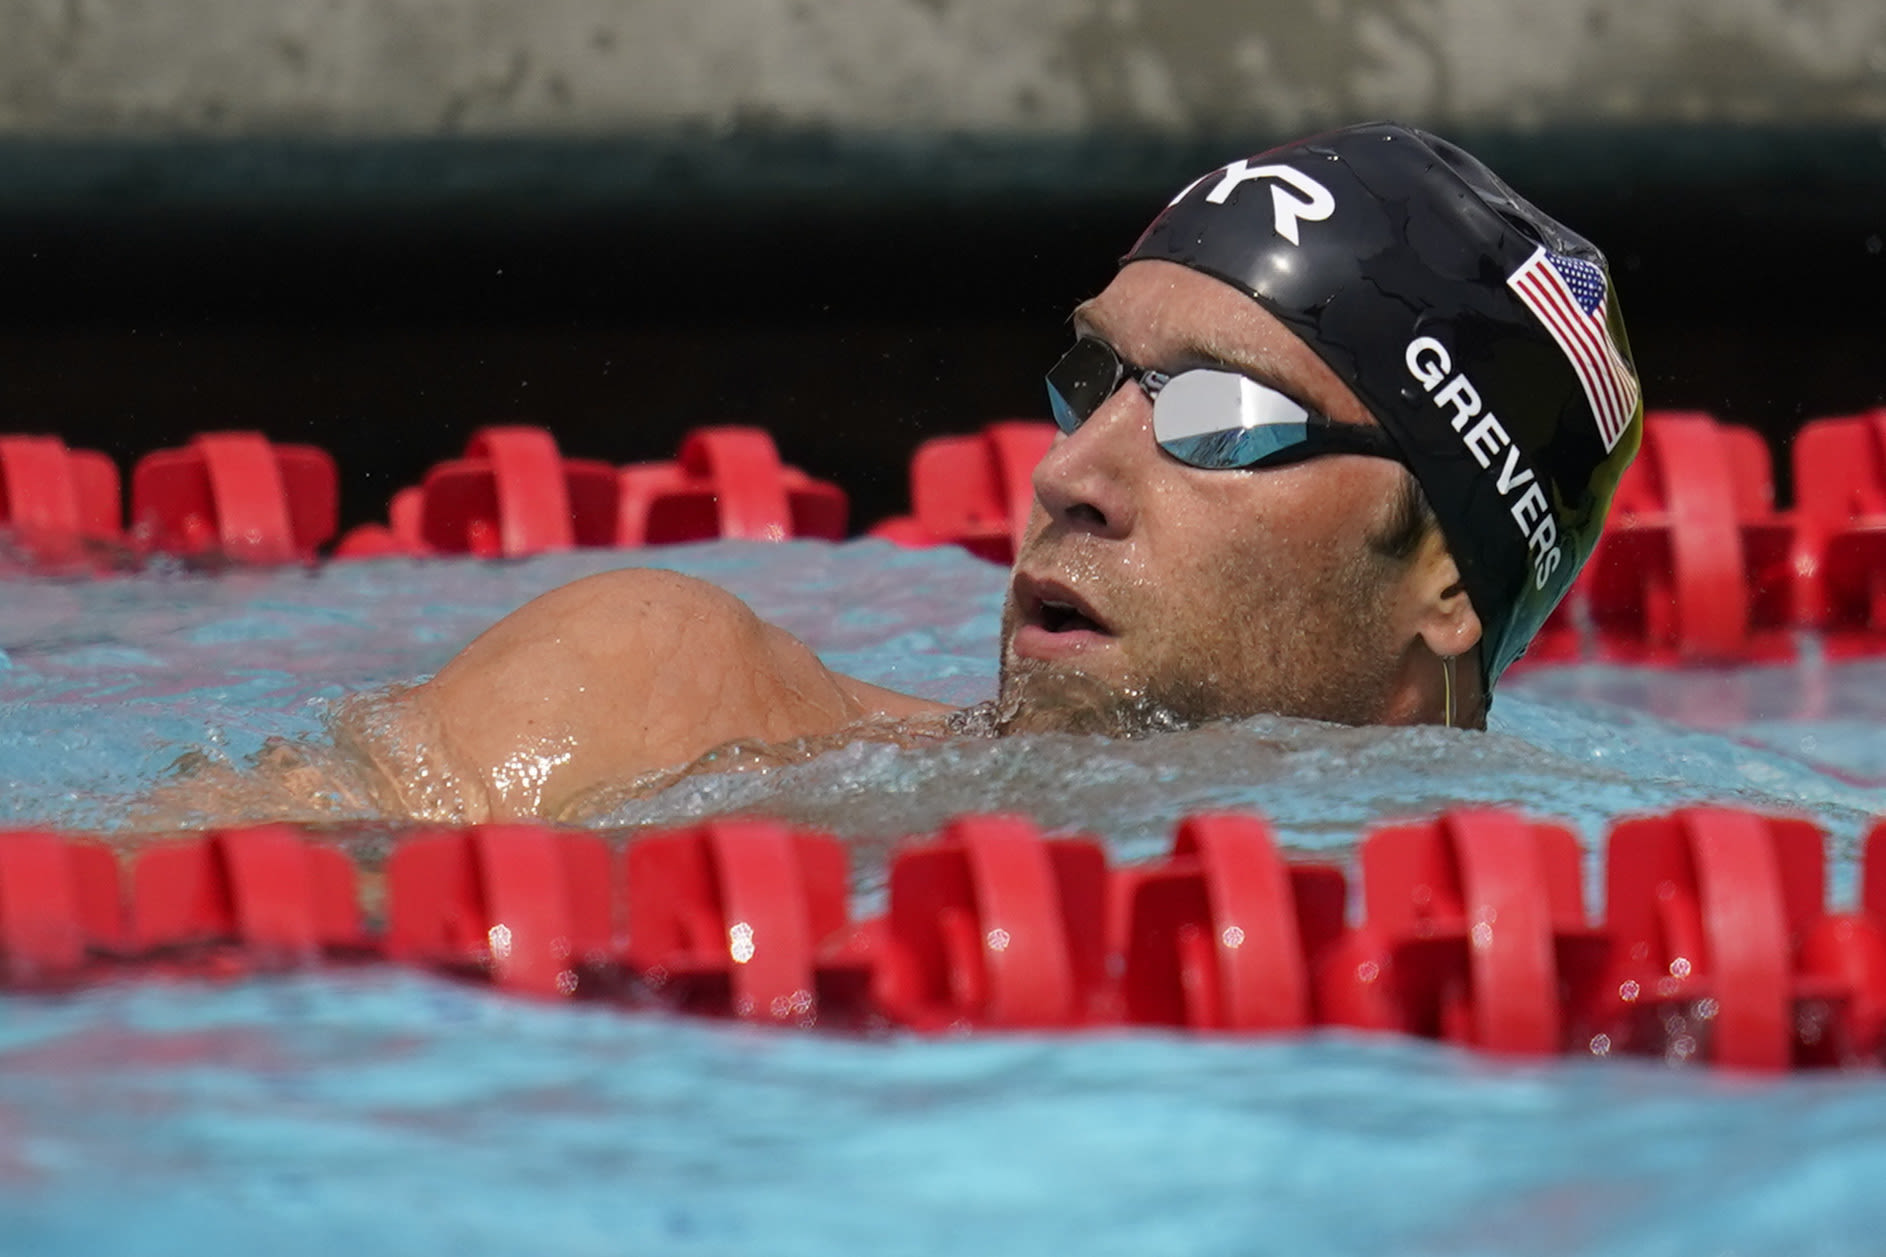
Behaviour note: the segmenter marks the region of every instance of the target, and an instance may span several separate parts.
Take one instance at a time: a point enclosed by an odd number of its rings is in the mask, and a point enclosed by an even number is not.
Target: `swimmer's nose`
[[[1036,499],[1052,521],[1070,529],[1108,537],[1122,537],[1131,531],[1134,520],[1134,480],[1137,470],[1158,453],[1150,432],[1151,405],[1142,390],[1129,380],[1072,434],[1060,435],[1032,474]]]

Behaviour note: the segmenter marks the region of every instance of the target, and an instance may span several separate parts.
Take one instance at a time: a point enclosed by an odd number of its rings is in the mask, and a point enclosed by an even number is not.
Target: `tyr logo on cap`
[[[1319,222],[1329,218],[1335,207],[1334,197],[1323,184],[1289,166],[1272,164],[1253,167],[1241,158],[1213,173],[1221,177],[1205,198],[1211,204],[1223,205],[1236,188],[1246,182],[1258,180],[1274,180],[1287,185],[1301,195],[1294,196],[1276,183],[1272,183],[1273,225],[1276,233],[1294,245],[1300,245],[1299,224],[1306,221]],[[1175,205],[1213,175],[1208,174],[1194,181],[1173,198],[1167,208]]]

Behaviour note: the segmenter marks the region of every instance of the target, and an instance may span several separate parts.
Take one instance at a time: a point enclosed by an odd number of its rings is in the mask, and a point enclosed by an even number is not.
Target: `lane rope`
[[[846,847],[828,833],[761,819],[728,819],[613,842],[601,833],[521,824],[411,829],[378,869],[362,868],[347,852],[348,828],[273,824],[212,830],[154,843],[120,860],[99,836],[38,829],[0,832],[0,987],[35,992],[147,977],[219,979],[373,961],[420,966],[528,998],[606,1000],[756,1023],[855,1031],[1086,1030],[1134,1026],[1249,1037],[1339,1026],[1436,1039],[1507,1056],[1648,1056],[1752,1071],[1879,1066],[1886,1057],[1886,818],[1865,838],[1859,906],[1836,914],[1826,906],[1825,835],[1808,821],[1711,806],[1619,821],[1608,834],[1604,871],[1608,920],[1585,911],[1578,840],[1566,827],[1495,809],[1462,810],[1364,833],[1349,866],[1285,858],[1262,817],[1236,812],[1186,816],[1161,862],[1114,868],[1094,838],[1046,835],[1020,816],[967,815],[894,851],[882,917],[850,918]]]

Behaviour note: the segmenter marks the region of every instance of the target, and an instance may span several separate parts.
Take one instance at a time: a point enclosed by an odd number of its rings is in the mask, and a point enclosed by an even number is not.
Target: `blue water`
[[[1259,1043],[1144,1035],[861,1040],[750,1031],[607,1008],[531,1005],[419,974],[373,969],[229,985],[131,984],[60,997],[0,999],[0,1253],[782,1253],[1227,1253],[1864,1254],[1886,1249],[1886,1076],[1858,1073],[1757,1082],[1632,1060],[1507,1065],[1434,1045],[1326,1033]],[[1274,719],[1126,743],[1057,737],[901,750],[872,744],[771,773],[699,778],[605,818],[622,825],[756,807],[828,826],[856,840],[861,909],[873,903],[888,843],[971,807],[1015,808],[1104,837],[1119,860],[1154,855],[1185,811],[1231,805],[1265,810],[1291,846],[1341,855],[1366,825],[1463,800],[1506,803],[1570,821],[1593,853],[1615,817],[1705,798],[1810,815],[1828,831],[1837,901],[1852,897],[1855,846],[1871,815],[1886,814],[1886,663],[1822,664],[1699,674],[1584,668],[1523,673],[1504,686],[1490,732],[1340,730]],[[351,689],[429,674],[488,622],[540,590],[621,559],[589,554],[502,564],[397,562],[205,577],[170,571],[111,581],[8,580],[0,614],[0,819],[107,828],[187,750],[241,761],[271,736],[318,737],[324,705]],[[854,675],[962,703],[990,693],[1002,573],[962,555],[853,545],[715,546],[660,551],[660,562],[724,583]]]

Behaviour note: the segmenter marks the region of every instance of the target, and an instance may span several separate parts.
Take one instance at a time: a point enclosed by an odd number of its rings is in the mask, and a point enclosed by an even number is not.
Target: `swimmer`
[[[387,813],[456,822],[581,816],[598,796],[655,789],[690,772],[785,761],[860,738],[1055,731],[1120,735],[1269,713],[1343,723],[1483,726],[1495,683],[1555,608],[1593,549],[1615,486],[1641,439],[1641,400],[1606,263],[1598,249],[1531,206],[1459,147],[1399,125],[1369,124],[1313,138],[1212,170],[1181,191],[1144,231],[1105,290],[1072,312],[1073,344],[1045,376],[1058,439],[1033,474],[1035,501],[1014,565],[1001,624],[999,695],[966,712],[833,673],[803,644],[715,586],[669,572],[623,569],[547,592],[481,635],[428,682],[369,700],[336,722],[345,751],[372,767],[360,792]]]

